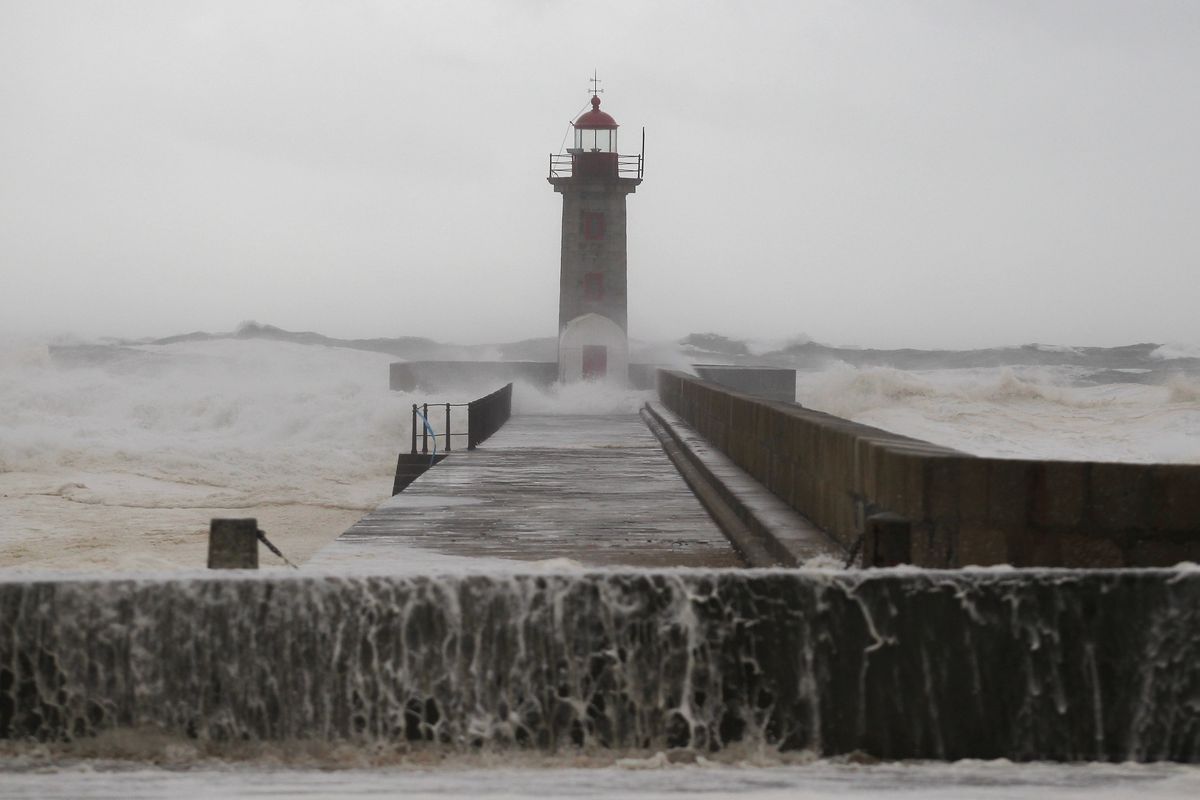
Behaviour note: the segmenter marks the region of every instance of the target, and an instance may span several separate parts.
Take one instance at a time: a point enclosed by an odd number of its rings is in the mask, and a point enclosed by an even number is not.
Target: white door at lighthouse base
[[[574,319],[567,324],[560,335],[559,346],[559,381],[572,382],[582,380],[602,380],[623,383],[628,379],[628,342],[625,332],[612,320],[596,313],[588,313]]]

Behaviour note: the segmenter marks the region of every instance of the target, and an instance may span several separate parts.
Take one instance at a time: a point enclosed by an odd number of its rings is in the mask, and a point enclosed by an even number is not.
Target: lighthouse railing
[[[549,178],[569,178],[572,174],[572,156],[569,154],[550,154]]]
[[[617,155],[617,177],[642,179],[644,166],[642,154]],[[569,178],[574,176],[573,161],[574,157],[571,153],[565,154],[550,154],[549,178]]]
[[[618,155],[618,174],[622,177],[635,177],[640,180],[643,176],[643,157],[641,153],[634,155]]]

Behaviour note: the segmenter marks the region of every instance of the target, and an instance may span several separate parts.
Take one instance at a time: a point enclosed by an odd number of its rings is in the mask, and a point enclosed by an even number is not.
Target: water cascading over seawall
[[[0,585],[0,738],[58,741],[123,728],[154,729],[203,740],[425,741],[452,748],[517,746],[561,751],[576,747],[714,750],[739,742],[831,754],[860,751],[887,758],[976,758],[1200,761],[1200,642],[1192,635],[1200,621],[1200,571],[1144,570],[821,573],[785,571],[552,574],[535,576],[357,577],[224,577],[160,580],[13,580]]]

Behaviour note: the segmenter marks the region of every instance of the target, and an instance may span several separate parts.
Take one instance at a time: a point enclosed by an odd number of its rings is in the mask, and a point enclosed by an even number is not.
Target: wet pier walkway
[[[535,562],[562,564],[562,558],[586,567],[730,567],[742,565],[727,540],[689,490],[651,432],[639,416],[548,416],[514,416],[499,432],[474,451],[455,452],[400,493],[363,518],[307,563],[309,568],[343,571],[418,572],[441,568],[524,568]]]

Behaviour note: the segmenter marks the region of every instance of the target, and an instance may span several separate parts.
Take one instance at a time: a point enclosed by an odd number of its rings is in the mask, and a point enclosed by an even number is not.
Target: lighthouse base
[[[629,361],[628,340],[625,331],[611,319],[595,313],[588,313],[571,320],[563,329],[559,338],[558,379],[564,383],[586,380],[598,380],[623,384],[628,383]]]

